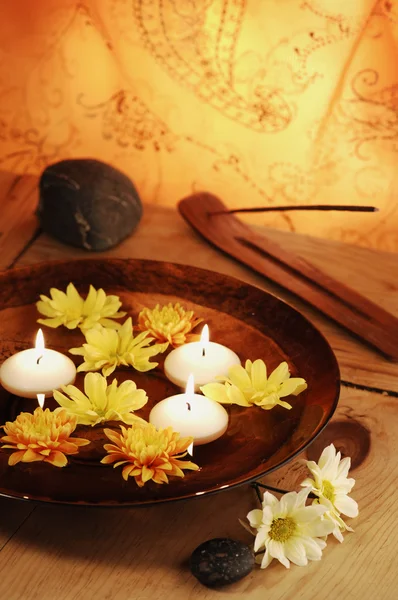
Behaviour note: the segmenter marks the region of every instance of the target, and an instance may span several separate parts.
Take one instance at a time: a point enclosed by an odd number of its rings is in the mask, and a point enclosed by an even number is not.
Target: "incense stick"
[[[227,209],[208,213],[208,216],[215,216],[227,214],[242,213],[258,213],[262,212],[285,211],[336,211],[359,212],[376,212],[379,210],[377,207],[369,206],[343,205],[286,205],[284,206],[278,206],[246,208]]]

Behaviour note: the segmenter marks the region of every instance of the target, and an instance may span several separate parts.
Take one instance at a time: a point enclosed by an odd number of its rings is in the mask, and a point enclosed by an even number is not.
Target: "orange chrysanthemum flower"
[[[125,465],[122,472],[123,478],[127,481],[129,476],[133,476],[139,487],[143,486],[150,479],[159,484],[168,483],[168,476],[185,477],[182,469],[199,470],[198,466],[192,462],[179,460],[187,455],[186,451],[194,439],[190,437],[180,438],[179,434],[173,431],[171,427],[158,430],[151,424],[144,425],[138,424],[127,429],[121,425],[121,434],[106,428],[104,432],[114,444],[105,444],[104,448],[109,454],[100,461],[105,464],[115,463],[114,467]]]
[[[15,421],[6,423],[3,427],[6,434],[0,440],[7,443],[1,447],[15,450],[8,459],[8,463],[11,467],[19,462],[29,463],[39,461],[46,462],[57,467],[65,467],[68,461],[66,455],[77,454],[80,446],[90,444],[89,440],[70,437],[77,425],[77,416],[69,415],[65,409],[59,408],[52,412],[48,409],[37,407],[33,413],[20,413]]]
[[[144,308],[140,313],[138,319],[138,326],[141,331],[147,331],[160,342],[169,342],[171,346],[177,347],[194,340],[197,336],[191,332],[197,325],[204,320],[201,318],[194,318],[194,311],[186,311],[178,302],[173,306],[170,302],[169,304],[162,307],[158,304],[154,309]]]

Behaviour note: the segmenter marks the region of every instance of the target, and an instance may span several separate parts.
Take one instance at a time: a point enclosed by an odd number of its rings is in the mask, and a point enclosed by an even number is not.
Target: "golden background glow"
[[[382,210],[376,214],[295,214],[256,216],[256,222],[389,250],[398,250],[398,216],[396,193],[398,122],[398,62],[397,57],[398,1],[350,0],[90,0],[17,0],[0,4],[0,170],[38,174],[49,164],[66,157],[94,157],[108,162],[126,172],[134,181],[144,201],[172,206],[194,190],[206,190],[220,196],[230,207],[294,203],[376,204]]]

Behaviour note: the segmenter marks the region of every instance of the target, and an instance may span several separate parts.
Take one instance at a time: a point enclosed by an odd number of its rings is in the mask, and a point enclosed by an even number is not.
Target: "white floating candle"
[[[183,345],[175,349],[166,357],[164,365],[164,371],[167,378],[175,384],[184,389],[190,373],[194,376],[196,392],[203,385],[215,381],[217,376],[227,376],[229,368],[233,365],[239,364],[240,366],[241,362],[237,354],[225,346],[214,342],[209,342],[209,333],[208,326],[205,325],[202,331],[201,340]]]
[[[169,397],[155,405],[151,411],[149,417],[149,422],[153,424],[157,429],[164,429],[170,426],[183,437],[193,437],[193,445],[202,445],[214,441],[223,435],[227,429],[228,425],[228,413],[220,404],[201,395],[194,393],[194,380],[191,374],[188,379],[187,387],[185,393]]]
[[[15,395],[27,398],[38,398],[39,393],[47,397],[52,396],[53,390],[74,382],[76,377],[76,368],[71,359],[57,351],[45,348],[43,335],[40,329],[36,339],[36,347],[22,351],[8,358],[0,367],[0,382],[5,389]]]

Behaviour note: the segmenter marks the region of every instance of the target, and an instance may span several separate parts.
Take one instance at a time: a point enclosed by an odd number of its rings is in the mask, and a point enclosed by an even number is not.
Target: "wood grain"
[[[398,476],[398,466],[395,458],[398,447],[398,441],[391,424],[396,418],[396,402],[378,395],[354,390],[343,390],[342,398],[333,422],[354,422],[372,433],[369,451],[352,472],[357,482],[352,494],[360,506],[360,517],[350,521],[356,533],[347,534],[342,545],[330,538],[322,560],[303,569],[295,566],[288,571],[274,562],[266,571],[257,569],[243,581],[220,592],[205,589],[190,575],[186,562],[192,550],[204,540],[219,536],[226,536],[251,543],[251,538],[237,522],[256,506],[255,493],[247,486],[206,498],[138,510],[109,510],[39,506],[1,552],[0,593],[8,600],[79,600],[83,598],[101,600],[162,600],[173,597],[177,600],[215,600],[221,597],[231,597],[246,600],[262,600],[266,595],[279,600],[330,600],[334,595],[343,600],[370,600],[376,597],[385,600],[397,600],[398,573],[395,567],[394,546],[398,539],[397,531],[393,524],[398,517],[398,506],[395,500],[395,483]],[[304,467],[297,461],[266,478],[269,483],[293,490],[305,473]],[[324,432],[324,443],[328,443],[327,428]],[[16,566],[20,564],[20,574],[16,576]]]
[[[18,257],[31,241],[34,237],[38,230],[38,222],[34,212],[37,205],[37,177],[31,176],[20,176],[10,173],[0,172],[0,181],[1,185],[0,198],[1,215],[0,226],[0,269],[8,268],[13,265]]]
[[[4,549],[10,538],[15,534],[25,521],[32,513],[36,507],[34,503],[20,502],[16,502],[15,500],[2,497],[0,499],[0,511],[2,515],[7,515],[7,519],[3,518],[0,521],[0,551]]]

